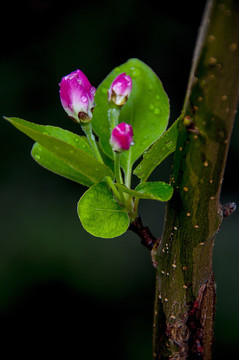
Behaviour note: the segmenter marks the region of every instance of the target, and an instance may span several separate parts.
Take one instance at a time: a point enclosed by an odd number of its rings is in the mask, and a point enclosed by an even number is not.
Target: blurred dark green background
[[[1,160],[0,181],[0,323],[2,360],[20,356],[29,359],[60,356],[69,359],[86,359],[142,360],[151,359],[151,335],[154,289],[154,274],[148,253],[134,234],[130,233],[112,240],[96,239],[83,230],[76,213],[76,204],[85,189],[38,166],[30,157],[32,141],[5,122],[0,119],[0,156]],[[68,119],[60,104],[58,84],[63,76],[78,68],[84,71],[93,85],[97,86],[112,68],[124,62],[131,57],[137,57],[152,67],[162,81],[171,101],[171,122],[179,115],[184,97],[194,45],[205,1],[145,1],[139,0],[75,2],[70,0],[65,3],[53,1],[38,0],[6,4],[2,9],[0,74],[1,78],[0,113],[7,116],[18,116],[37,123],[56,125],[79,133],[79,127]],[[239,249],[238,229],[239,211],[224,221],[215,243],[214,262],[217,284],[217,302],[215,358],[234,358],[239,337],[238,277]],[[222,191],[222,202],[239,200],[236,171],[238,166],[238,127],[236,123],[231,146]],[[164,205],[150,201],[142,201],[140,208],[144,223],[150,226],[157,237],[162,233]],[[172,158],[155,171],[154,178],[168,180]]]

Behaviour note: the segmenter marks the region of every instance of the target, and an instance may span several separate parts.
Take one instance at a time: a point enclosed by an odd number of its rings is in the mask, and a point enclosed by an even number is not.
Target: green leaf
[[[135,189],[136,190],[132,190],[124,186],[125,185],[116,184],[116,186],[124,192],[132,196],[133,197],[138,197],[138,198],[155,200],[164,201],[169,201],[172,196],[173,192],[173,188],[168,184],[164,182],[156,181],[158,182],[143,182],[138,185]]]
[[[91,155],[92,153],[90,148],[83,138],[66,130],[57,127],[40,125],[16,118],[4,118],[7,120],[18,129],[27,135],[59,159],[88,179],[92,183],[97,183],[107,176],[114,178],[112,171],[105,165],[101,163]]]
[[[152,146],[147,152],[144,156],[143,160],[137,166],[134,171],[134,174],[145,181],[146,181],[149,176],[156,167],[168,156],[175,151],[178,133],[178,127],[179,117],[173,124]]]
[[[31,154],[34,159],[38,164],[51,171],[59,175],[74,181],[88,187],[92,186],[94,183],[89,179],[74,169],[66,163],[54,155],[39,144],[35,143],[32,149]]]
[[[81,198],[78,203],[78,215],[82,224],[86,231],[93,235],[97,237],[108,238],[113,238],[119,236],[124,233],[128,229],[129,225],[129,218],[126,209],[122,208],[115,200],[111,192],[108,187],[105,183],[101,182],[93,186],[85,192]]]
[[[94,130],[99,137],[102,148],[109,157],[113,158],[112,150],[109,143],[110,135],[110,131],[108,115],[109,106],[107,92],[112,82],[119,74],[124,72],[132,78],[133,85],[131,94],[128,100],[121,110],[120,115],[119,122],[125,122],[131,124],[133,128],[135,145],[128,151],[123,152],[121,158],[121,163],[124,170],[128,168],[141,156],[143,152],[151,146],[165,130],[168,124],[169,110],[169,100],[157,75],[144,63],[137,59],[131,59],[122,65],[114,69],[99,86],[96,92],[95,99],[96,106],[93,113],[92,124]]]

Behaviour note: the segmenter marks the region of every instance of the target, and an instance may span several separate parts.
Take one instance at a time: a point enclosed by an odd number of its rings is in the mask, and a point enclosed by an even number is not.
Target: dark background
[[[76,204],[85,189],[38,166],[29,156],[33,142],[4,121],[0,120],[0,325],[1,359],[9,359],[16,356],[22,356],[26,359],[61,356],[65,358],[132,360],[151,359],[151,341],[154,289],[154,274],[148,253],[134,234],[128,233],[118,238],[109,240],[94,238],[83,230],[76,213]],[[205,1],[154,1],[130,0],[116,1],[62,2],[37,0],[5,4],[1,10],[0,115],[21,117],[35,123],[56,125],[79,133],[79,127],[68,119],[60,104],[58,84],[63,76],[79,68],[87,75],[92,85],[97,87],[111,69],[132,57],[137,57],[149,65],[160,76],[171,103],[171,123],[179,115],[184,98],[194,45]],[[239,216],[237,212],[224,221],[215,243],[214,262],[217,284],[217,301],[215,358],[234,358],[239,337],[238,323],[239,319],[238,300],[239,295],[238,276],[239,245],[237,227]],[[235,125],[222,191],[222,202],[239,200],[236,171],[238,166],[238,124]],[[164,206],[158,202],[142,201],[140,208],[144,223],[150,226],[157,237],[162,233]],[[155,171],[155,179],[167,180],[172,158]]]

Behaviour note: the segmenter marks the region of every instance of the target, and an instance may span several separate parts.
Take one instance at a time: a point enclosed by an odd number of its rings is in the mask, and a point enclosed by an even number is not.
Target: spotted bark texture
[[[196,359],[211,360],[211,347],[213,340],[213,329],[215,309],[215,285],[212,262],[213,249],[215,237],[223,218],[222,208],[220,204],[220,193],[234,118],[238,104],[239,76],[239,2],[235,0],[209,0],[206,7],[195,50],[189,82],[183,110],[182,120],[179,124],[179,133],[171,178],[171,183],[174,188],[174,195],[167,205],[164,230],[156,258],[157,267],[155,305],[154,312],[154,334],[153,338],[154,346],[153,354],[155,359]]]

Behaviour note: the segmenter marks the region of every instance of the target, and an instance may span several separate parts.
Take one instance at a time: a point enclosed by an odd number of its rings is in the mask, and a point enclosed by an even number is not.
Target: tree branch
[[[214,239],[223,218],[223,212],[220,203],[220,195],[223,176],[234,119],[238,103],[239,79],[239,4],[237,0],[211,1],[207,4],[194,55],[193,63],[183,110],[183,119],[179,125],[179,135],[175,155],[171,180],[175,190],[174,195],[167,205],[164,230],[157,257],[158,268],[157,272],[155,306],[154,327],[154,359],[211,359],[211,347],[213,339],[213,330],[215,306],[215,293],[214,276],[212,266],[212,258]]]
[[[152,234],[149,228],[144,226],[143,225],[141,218],[138,216],[135,220],[135,221],[130,224],[129,229],[130,230],[137,234],[141,239],[141,243],[149,250],[151,251],[153,248],[157,240]]]

